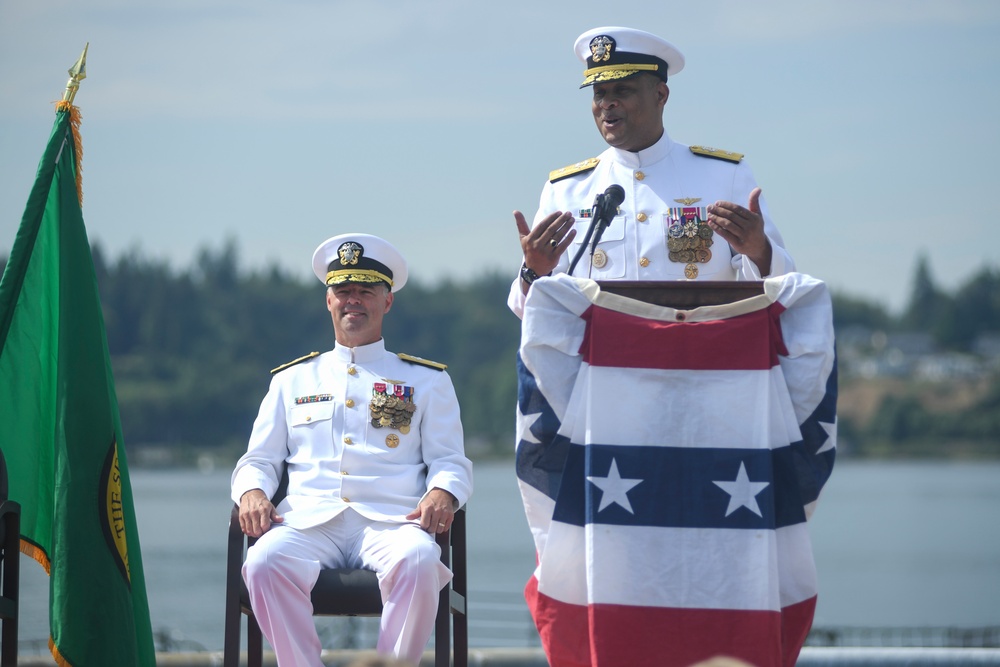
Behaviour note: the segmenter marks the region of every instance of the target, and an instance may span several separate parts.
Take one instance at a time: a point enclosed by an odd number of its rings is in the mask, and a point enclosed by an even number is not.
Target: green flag
[[[155,660],[136,522],[96,276],[81,210],[77,178],[79,165],[78,110],[64,101],[57,108],[57,117],[0,284],[0,446],[8,465],[10,497],[21,504],[22,550],[40,562],[50,574],[50,647],[58,665],[77,667],[154,667]]]

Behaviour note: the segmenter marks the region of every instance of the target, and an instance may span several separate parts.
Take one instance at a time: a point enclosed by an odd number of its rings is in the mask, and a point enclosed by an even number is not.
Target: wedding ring
[[[558,241],[553,237],[549,242],[550,246],[554,248],[558,245]]]
[[[440,527],[444,527],[447,525],[444,523],[438,523],[438,526]]]

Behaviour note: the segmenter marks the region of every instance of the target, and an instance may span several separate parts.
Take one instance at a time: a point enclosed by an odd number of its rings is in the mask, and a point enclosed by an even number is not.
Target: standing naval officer
[[[566,272],[584,241],[594,211],[595,198],[614,184],[622,187],[624,198],[591,256],[589,242],[572,274],[597,280],[757,280],[794,271],[794,263],[770,217],[763,196],[741,154],[711,148],[682,145],[672,140],[664,130],[663,113],[669,94],[667,79],[683,70],[684,57],[672,44],[648,32],[622,27],[600,27],[581,34],[573,49],[586,66],[582,87],[593,87],[592,112],[598,129],[609,147],[600,155],[554,171],[542,191],[538,210],[531,228],[520,211],[514,213],[523,253],[522,268],[511,289],[507,305],[521,317],[525,298],[532,281],[555,272]]]
[[[385,240],[366,234],[345,234],[328,239],[313,253],[313,270],[326,287],[326,301],[336,338],[332,351],[313,354],[276,369],[249,438],[248,449],[234,468],[231,489],[244,533],[260,539],[249,549],[243,571],[254,612],[282,667],[321,667],[321,644],[313,623],[310,593],[321,568],[366,568],[376,571],[384,602],[377,651],[417,665],[433,630],[439,592],[451,579],[433,535],[449,529],[456,510],[467,502],[472,490],[472,465],[465,455],[458,401],[451,380],[441,364],[387,351],[381,334],[383,318],[407,279],[407,266],[401,254]],[[285,468],[288,474],[287,496],[275,507],[270,502]]]

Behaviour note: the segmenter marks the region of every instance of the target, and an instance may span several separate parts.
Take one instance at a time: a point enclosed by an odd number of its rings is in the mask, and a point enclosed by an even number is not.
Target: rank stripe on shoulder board
[[[397,353],[397,356],[402,360],[406,362],[426,366],[441,371],[447,370],[447,365],[442,363],[437,362],[402,353]]]
[[[270,371],[271,374],[275,374],[297,364],[311,359],[320,355],[320,352],[315,351],[279,366]]]
[[[595,157],[558,169],[551,171],[549,175],[549,182],[553,183],[568,177],[594,169],[598,164],[600,160]]]
[[[744,154],[703,146],[690,146],[690,151],[697,155],[725,160],[730,162],[739,163],[743,158]]]

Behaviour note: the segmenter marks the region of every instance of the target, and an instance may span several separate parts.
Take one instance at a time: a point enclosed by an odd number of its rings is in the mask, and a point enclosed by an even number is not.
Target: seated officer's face
[[[633,152],[647,148],[655,143],[663,133],[662,112],[670,92],[664,82],[653,75],[643,73],[636,76],[617,81],[600,82],[593,85],[592,111],[598,128],[607,143],[616,148]]]
[[[391,307],[393,295],[384,283],[345,283],[327,288],[327,306],[330,311],[335,332],[338,343],[352,347],[377,342],[381,337],[381,329],[384,316]]]

